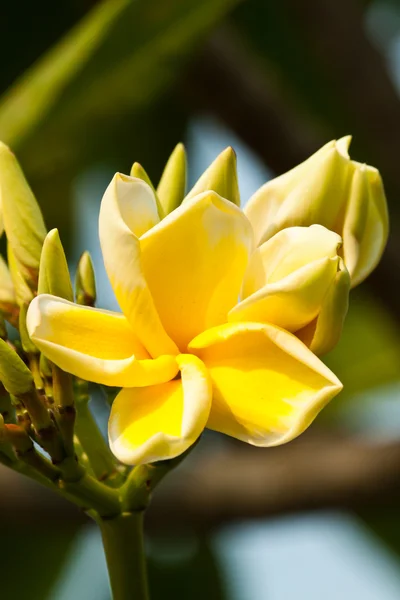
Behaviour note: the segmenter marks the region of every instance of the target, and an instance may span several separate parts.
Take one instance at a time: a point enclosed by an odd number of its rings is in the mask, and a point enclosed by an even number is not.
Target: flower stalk
[[[143,511],[123,513],[112,519],[97,519],[101,532],[113,596],[113,600],[149,600],[149,594],[146,571],[143,532],[143,521],[144,515]]]

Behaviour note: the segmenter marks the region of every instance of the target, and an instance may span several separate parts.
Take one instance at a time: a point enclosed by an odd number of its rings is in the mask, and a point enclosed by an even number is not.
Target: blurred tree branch
[[[238,520],[255,519],[303,511],[326,509],[345,509],[357,511],[375,509],[396,510],[400,499],[400,442],[378,444],[355,438],[337,434],[311,432],[287,446],[264,450],[250,447],[235,442],[221,450],[208,452],[203,457],[201,447],[195,450],[193,460],[169,476],[156,492],[147,517],[147,524],[149,532],[175,531],[181,527],[190,527],[203,533]],[[26,526],[46,518],[46,522],[68,527],[84,524],[86,519],[76,508],[29,480],[2,469],[0,473],[0,515],[7,515],[4,524]],[[26,510],[28,498],[30,510]]]

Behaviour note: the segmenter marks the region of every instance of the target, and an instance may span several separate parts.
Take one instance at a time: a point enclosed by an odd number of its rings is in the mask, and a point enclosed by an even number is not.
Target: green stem
[[[90,410],[89,406],[88,383],[77,379],[76,384],[77,390],[75,432],[96,476],[99,481],[106,481],[116,487],[122,483],[122,477],[116,468],[116,464],[113,456],[105,440],[102,435]]]
[[[111,585],[113,600],[148,600],[149,596],[145,560],[143,536],[143,512],[134,512],[130,513],[124,513],[112,519],[97,519],[100,527]]]

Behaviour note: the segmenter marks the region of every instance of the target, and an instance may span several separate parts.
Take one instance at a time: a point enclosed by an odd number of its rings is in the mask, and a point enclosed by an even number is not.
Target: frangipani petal
[[[133,327],[137,336],[152,356],[156,357],[165,354],[177,354],[177,348],[164,330],[143,274],[140,247],[139,236],[159,222],[156,202],[153,191],[144,181],[117,173],[109,185],[102,199],[99,221],[99,236],[106,270],[121,309]]]
[[[260,244],[269,239],[279,231],[285,228],[293,226],[307,226],[318,223],[333,230],[339,215],[346,203],[346,190],[350,175],[350,164],[348,149],[351,139],[349,135],[337,141],[334,140],[326,144],[304,162],[287,172],[269,181],[256,191],[244,208],[245,213],[252,224],[255,232],[256,243]]]
[[[141,386],[152,385],[168,381],[176,375],[178,368],[175,358],[171,356],[162,356],[153,360],[135,335],[128,321],[123,315],[103,310],[81,306],[54,296],[44,294],[34,298],[29,307],[27,317],[27,326],[30,337],[35,344],[46,356],[62,369],[84,379],[111,386]]]
[[[349,204],[345,215],[343,227],[343,253],[346,266],[351,275],[351,284],[353,288],[363,281],[377,265],[383,253],[387,240],[389,228],[389,220],[386,199],[382,179],[378,170],[373,167],[353,161],[355,167],[350,192],[350,196],[352,200]]]
[[[338,248],[341,244],[340,236],[319,225],[308,227],[294,227],[283,230],[259,247],[252,255],[244,279],[242,290],[242,301],[229,312],[229,321],[250,321],[275,324],[289,331],[294,332],[304,327],[317,317],[323,301],[335,279],[339,265]]]
[[[300,330],[296,332],[296,336],[304,342],[314,354],[320,356],[327,353],[336,346],[341,336],[344,322],[348,309],[350,285],[351,285],[350,276],[344,264],[343,260],[339,260],[339,267],[333,283],[330,287],[321,305],[319,313],[316,319]]]
[[[109,437],[111,449],[118,459],[127,464],[140,464],[173,458],[181,454],[192,445],[201,434],[206,424],[211,406],[212,388],[207,370],[202,362],[197,357],[189,355],[180,355],[176,358],[181,374],[181,378],[159,385],[143,388],[128,388],[120,391],[113,404],[109,424]]]
[[[235,437],[257,446],[275,446],[289,441],[301,434],[311,423],[323,407],[342,389],[342,385],[333,373],[295,336],[275,326],[252,323],[233,323],[216,327],[200,335],[190,343],[189,349],[202,360],[208,369],[213,383],[213,402],[207,427]]]
[[[185,202],[149,231],[141,237],[143,271],[157,310],[166,331],[182,351],[186,350],[187,343],[201,331],[225,321],[228,312],[237,301],[242,280],[253,245],[253,236],[250,224],[240,209],[214,192],[205,192]]]

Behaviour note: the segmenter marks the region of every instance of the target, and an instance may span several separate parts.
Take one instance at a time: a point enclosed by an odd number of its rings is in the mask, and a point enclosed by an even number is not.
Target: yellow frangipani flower
[[[351,136],[347,136],[337,141],[331,141],[302,163],[286,173],[266,183],[250,199],[244,210],[254,228],[257,244],[263,243],[284,228],[292,226],[307,226],[318,223],[340,234],[343,240],[343,259],[350,274],[352,287],[356,286],[366,278],[378,264],[384,250],[388,236],[388,213],[383,183],[378,170],[374,167],[351,160],[348,152]]]
[[[234,309],[242,289],[244,303],[250,299],[256,286],[262,290],[260,302],[264,304],[266,294],[257,262],[270,255],[271,272],[265,276],[280,282],[302,314],[290,316],[292,329],[301,328],[318,318],[337,272],[342,268],[336,253],[341,238],[323,228],[307,228],[281,235],[276,244],[255,254],[254,234],[250,222],[238,206],[213,191],[204,191],[187,199],[161,221],[154,192],[145,181],[117,173],[106,190],[101,205],[99,225],[100,239],[106,269],[123,314],[81,306],[50,295],[40,295],[31,302],[26,324],[33,341],[46,356],[61,368],[77,376],[96,382],[123,388],[114,401],[109,424],[109,437],[112,450],[123,463],[137,464],[175,457],[192,445],[206,426],[259,446],[271,446],[289,441],[304,431],[325,404],[341,390],[341,384],[334,374],[293,334],[272,322],[281,318],[277,297],[273,310],[268,306],[268,318],[257,321],[247,314],[240,318],[241,307]],[[287,281],[293,276],[299,287],[299,300]],[[289,310],[286,296],[282,293],[282,310]],[[307,276],[311,296],[307,296]]]

